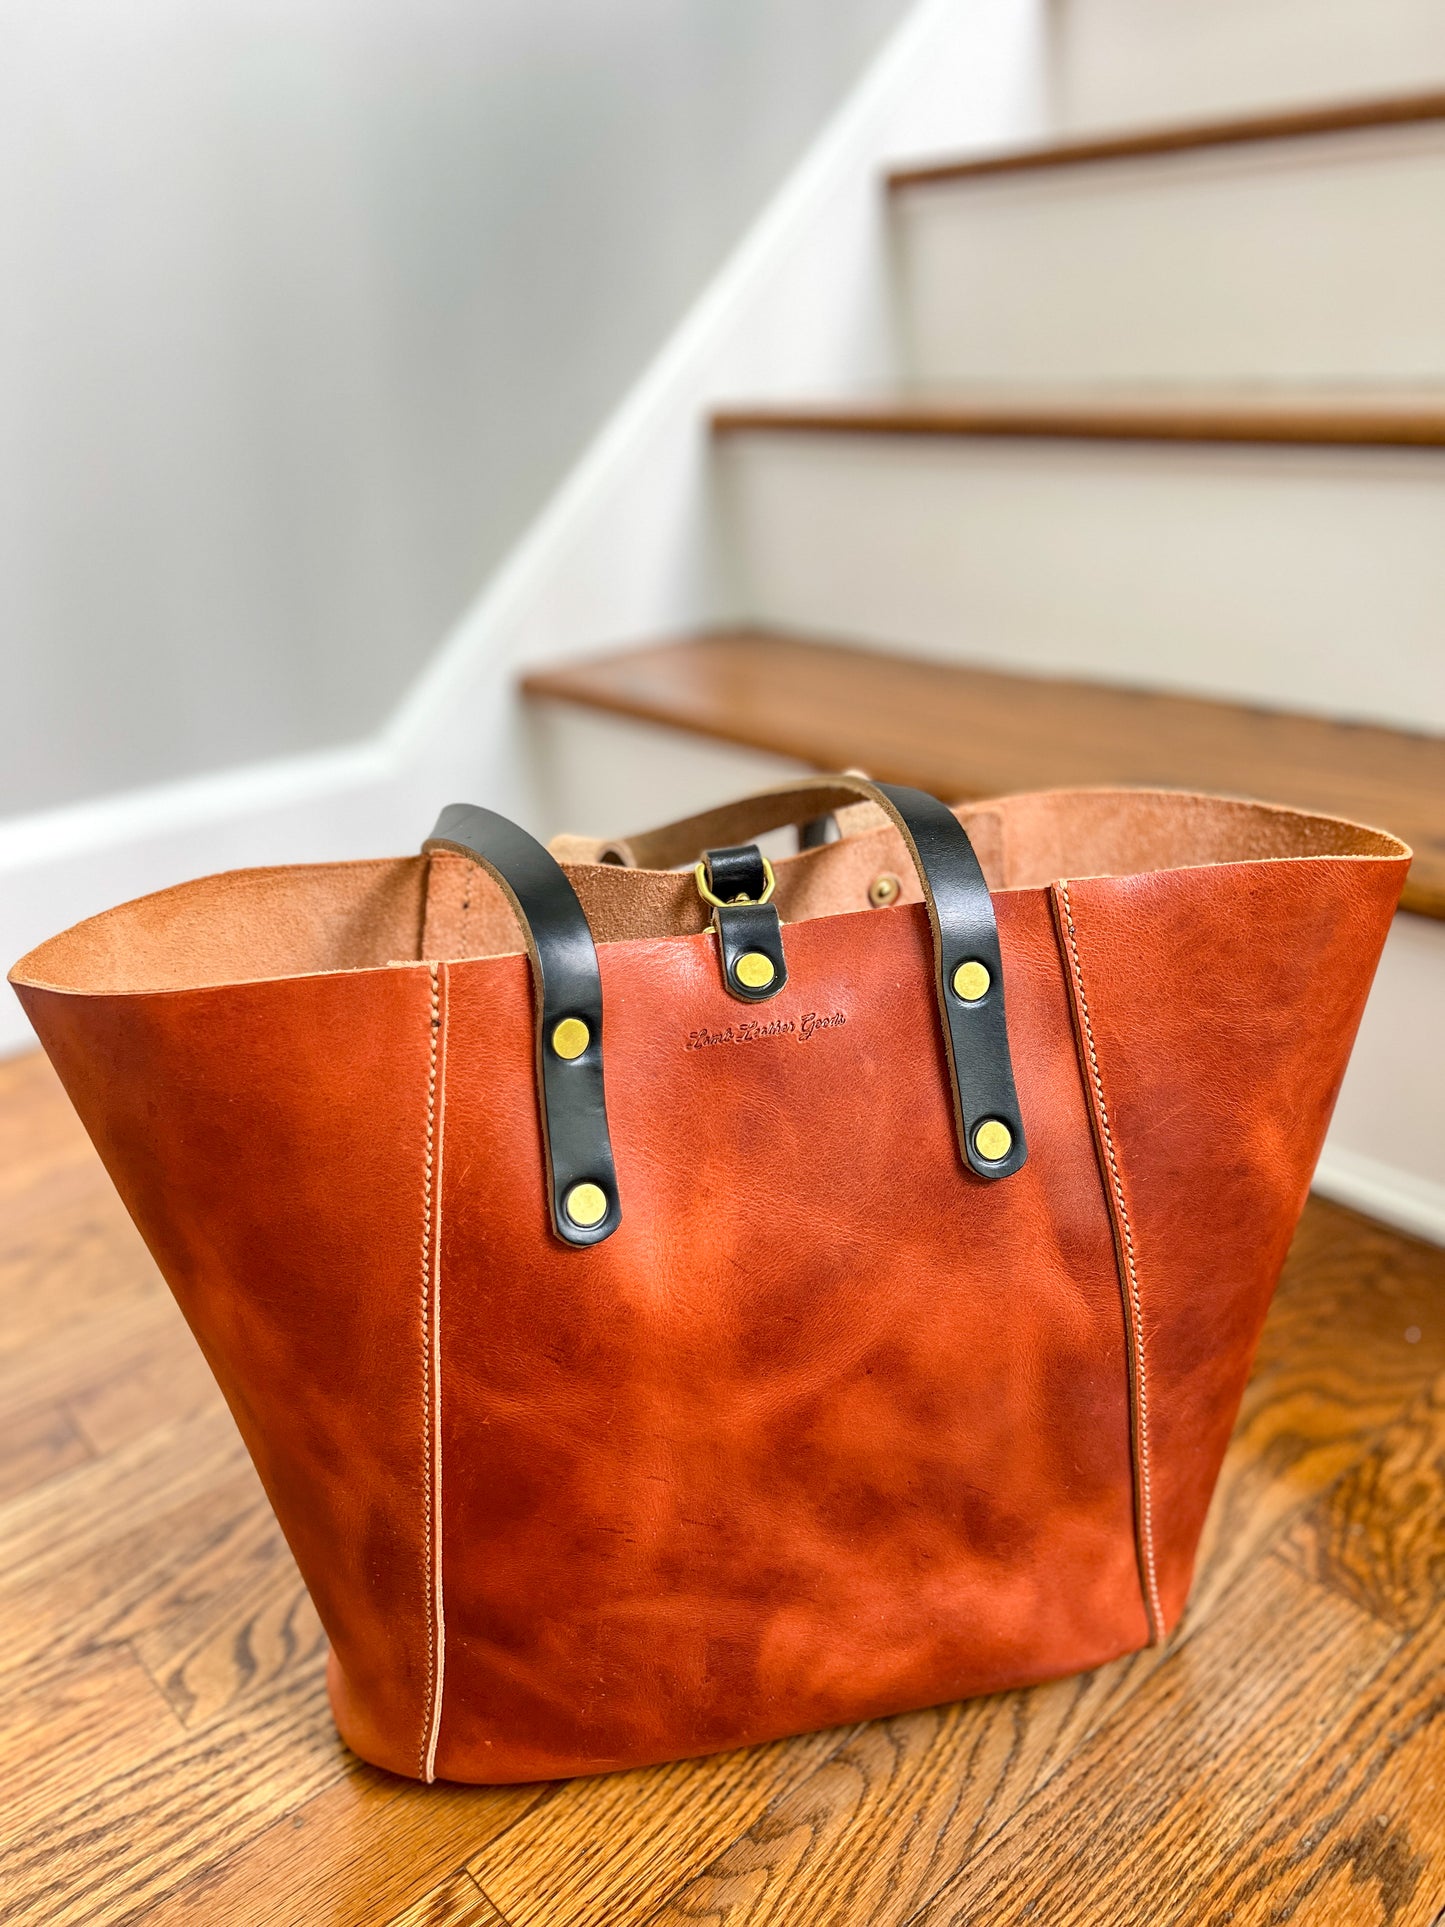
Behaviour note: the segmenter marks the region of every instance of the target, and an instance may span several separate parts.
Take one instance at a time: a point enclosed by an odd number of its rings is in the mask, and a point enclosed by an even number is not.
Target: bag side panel
[[[433,1041],[432,974],[422,967],[155,995],[83,996],[27,988],[20,992],[33,1023],[108,1171],[193,1330],[229,1404],[333,1645],[332,1690],[345,1736],[369,1758],[407,1775],[423,1771],[426,1709],[436,1667],[427,1589],[423,1308],[428,1089]]]
[[[1046,891],[998,899],[1014,1055],[1031,1156],[1017,1176],[989,1185],[961,1167],[934,997],[929,927],[922,905],[787,924],[788,989],[763,1007],[726,996],[711,936],[603,948],[606,1078],[623,1222],[604,1246],[569,1251],[547,1230],[525,960],[504,958],[449,965],[447,1136],[441,1267],[447,1686],[437,1771],[457,1779],[522,1780],[677,1758],[1069,1673],[1141,1645],[1148,1636],[1135,1557],[1127,1370],[1114,1245],[1083,1095],[1060,953]]]
[[[1196,1546],[1273,1292],[1303,1205],[1403,880],[1405,861],[1315,860],[1227,865],[1124,878],[1078,880],[1058,887],[1060,922],[1072,951],[1083,1052],[1095,1081],[1106,1172],[1115,1183],[1126,1279],[1138,1293],[1143,1357],[1137,1396],[1141,1488],[1148,1508],[1140,1539],[1152,1546],[1163,1624],[1172,1627],[1187,1600]]]

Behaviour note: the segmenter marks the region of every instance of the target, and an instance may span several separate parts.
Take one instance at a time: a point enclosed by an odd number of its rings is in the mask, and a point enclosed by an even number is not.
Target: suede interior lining
[[[434,856],[229,872],[176,886],[89,919],[28,953],[10,974],[15,981],[92,994],[150,992],[409,963],[520,953],[525,947],[504,893],[482,869],[462,858],[440,852]],[[1089,790],[1030,793],[959,807],[992,890],[1040,888],[1059,878],[1136,874],[1210,864],[1329,856],[1398,860],[1409,848],[1385,832],[1275,806],[1173,792]],[[711,917],[688,871],[646,871],[574,859],[601,847],[578,838],[559,838],[554,846],[600,943],[695,934]],[[897,877],[902,904],[922,900],[899,833],[849,810],[843,840],[777,862],[777,903],[784,922],[851,911],[873,913],[868,888],[881,873]]]

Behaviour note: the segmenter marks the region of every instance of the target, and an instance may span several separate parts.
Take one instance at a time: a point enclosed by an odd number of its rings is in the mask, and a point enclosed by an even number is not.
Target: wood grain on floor
[[[701,1761],[556,1786],[422,1789],[361,1766],[336,1741],[325,1704],[321,1631],[230,1421],[161,1282],[40,1057],[0,1066],[0,1919],[17,1927],[190,1927],[994,1927],[1025,1921],[1056,1927],[1445,1927],[1445,1255],[1317,1200],[1307,1209],[1268,1327],[1209,1522],[1191,1611],[1170,1645],[1071,1681]]]

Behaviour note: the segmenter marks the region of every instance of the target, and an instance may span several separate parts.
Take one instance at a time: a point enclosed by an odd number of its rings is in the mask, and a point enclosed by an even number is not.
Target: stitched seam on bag
[[[449,967],[445,960],[439,964],[439,1059],[436,1082],[436,1109],[433,1230],[432,1313],[432,1427],[434,1519],[433,1600],[437,1633],[435,1688],[427,1777],[435,1779],[435,1763],[443,1714],[446,1667],[446,1627],[443,1572],[442,1343],[442,1217],[447,1106],[447,1072],[450,980]]]
[[[430,963],[429,1050],[424,1157],[421,1268],[422,1407],[424,1491],[423,1524],[427,1638],[427,1689],[419,1754],[421,1778],[433,1781],[440,1723],[445,1646],[441,1588],[440,1452],[439,1423],[440,1410],[438,1289],[439,1285],[441,1132],[438,1081],[441,1022],[440,966]]]
[[[1142,1323],[1142,1306],[1135,1246],[1107,1107],[1079,955],[1076,930],[1066,880],[1056,885],[1064,909],[1072,971],[1082,1018],[1084,1041],[1113,1195],[1122,1233],[1128,1293],[1132,1308],[1129,1333],[1134,1363],[1134,1381],[1137,1388],[1140,1474],[1140,1537],[1155,1638],[1162,1638],[1164,1623],[1158,1588],[1152,1518],[1151,1472],[1149,1454],[1147,1376]]]

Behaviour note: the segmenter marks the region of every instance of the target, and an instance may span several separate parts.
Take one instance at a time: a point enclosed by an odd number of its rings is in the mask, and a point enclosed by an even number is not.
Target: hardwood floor
[[[802,1739],[720,1759],[545,1787],[422,1790],[361,1766],[335,1740],[324,1700],[322,1635],[229,1420],[182,1324],[42,1058],[0,1064],[0,1916],[6,1923],[213,1923],[227,1927],[906,1927],[995,1923],[1442,1927],[1445,1890],[1445,1254],[1315,1200],[1296,1239],[1212,1513],[1194,1602],[1171,1646],[1053,1686]]]

